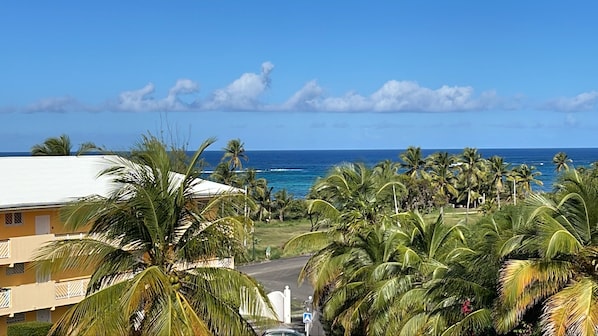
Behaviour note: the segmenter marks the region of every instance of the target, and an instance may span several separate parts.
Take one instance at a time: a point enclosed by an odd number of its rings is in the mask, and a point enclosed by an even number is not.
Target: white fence
[[[81,279],[83,280],[78,280],[63,282],[56,283],[55,288],[55,299],[63,299],[82,296],[85,296],[88,283],[89,283],[89,279]]]
[[[2,240],[4,241],[0,241],[0,258],[10,258],[10,240]]]
[[[9,289],[0,289],[0,308],[6,308],[10,307],[11,299],[11,290]]]

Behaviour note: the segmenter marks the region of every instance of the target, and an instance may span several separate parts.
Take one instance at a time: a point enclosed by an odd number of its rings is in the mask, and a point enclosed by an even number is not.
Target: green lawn
[[[266,250],[269,246],[271,250],[271,259],[281,258],[283,245],[290,239],[295,236],[302,233],[309,232],[311,225],[309,220],[292,220],[281,222],[274,219],[268,223],[264,222],[256,222],[254,235],[255,239],[255,260],[264,260]],[[248,255],[250,260],[253,260],[253,246],[250,239],[248,242]]]
[[[254,235],[255,241],[255,258],[254,255],[254,247],[250,238],[247,242],[247,254],[249,261],[258,261],[266,259],[266,249],[270,246],[270,259],[276,259],[282,257],[282,248],[287,241],[298,234],[309,232],[311,225],[308,219],[296,220],[292,220],[281,222],[274,219],[268,223],[264,222],[256,222]],[[448,207],[445,211],[445,221],[448,223],[456,223],[465,219],[466,215],[466,209],[462,208],[454,209]],[[470,223],[475,223],[482,215],[473,209],[470,209],[469,220]],[[425,217],[434,218],[438,215],[438,211],[427,215]],[[244,261],[238,261],[240,264]]]

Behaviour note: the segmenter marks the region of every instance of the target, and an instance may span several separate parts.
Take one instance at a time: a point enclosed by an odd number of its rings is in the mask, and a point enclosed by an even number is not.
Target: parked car
[[[265,331],[262,335],[263,336],[304,336],[304,334],[294,330],[286,328],[277,328],[275,329],[269,329]]]

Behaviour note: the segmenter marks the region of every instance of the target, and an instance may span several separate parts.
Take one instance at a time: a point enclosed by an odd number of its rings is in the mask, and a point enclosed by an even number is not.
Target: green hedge
[[[12,324],[8,325],[7,336],[46,336],[52,326],[52,323],[44,322],[40,322],[34,321],[32,322],[24,322]]]

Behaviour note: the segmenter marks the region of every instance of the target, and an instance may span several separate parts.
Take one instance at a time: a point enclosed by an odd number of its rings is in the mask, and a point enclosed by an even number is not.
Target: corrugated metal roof
[[[82,156],[34,156],[12,157],[0,157],[0,209],[14,209],[61,205],[79,198],[93,195],[108,196],[111,191],[118,186],[112,182],[110,176],[99,176],[102,171],[118,164],[120,157],[111,155],[84,155]],[[225,185],[201,179],[193,188],[197,197],[208,197],[217,195],[227,192],[242,192],[242,190]]]

